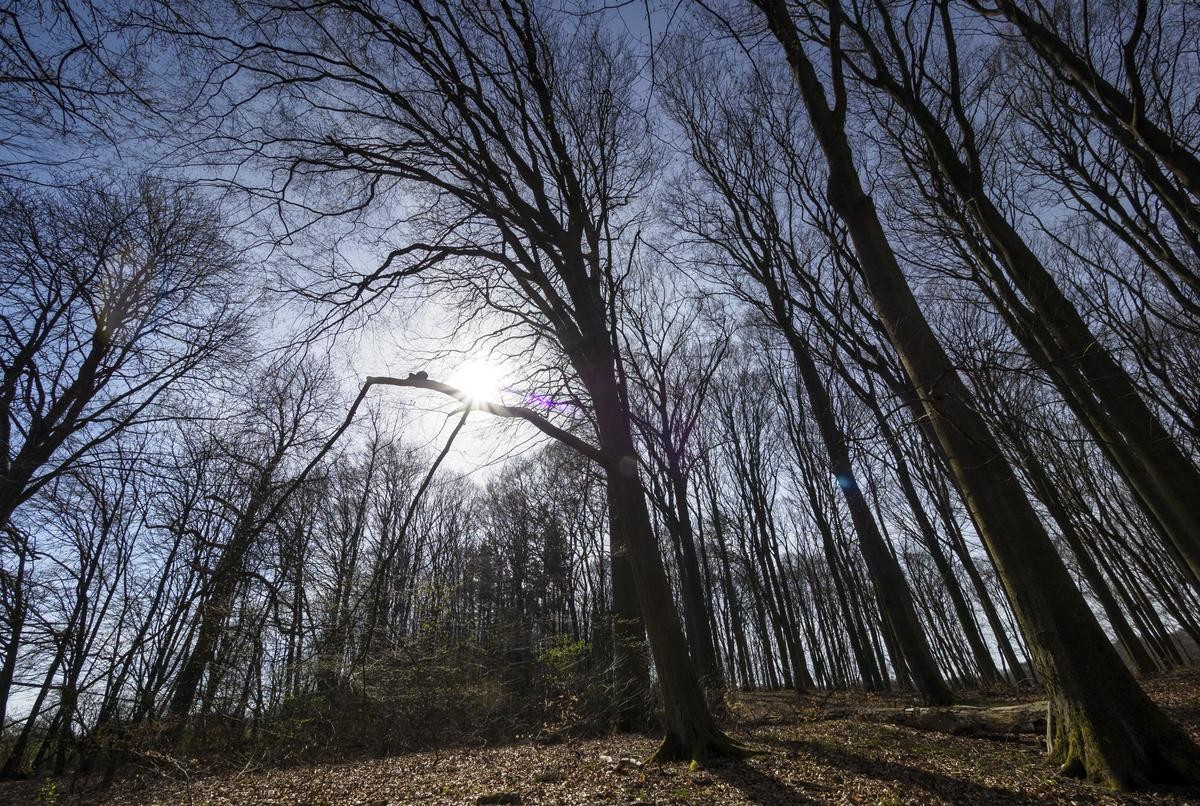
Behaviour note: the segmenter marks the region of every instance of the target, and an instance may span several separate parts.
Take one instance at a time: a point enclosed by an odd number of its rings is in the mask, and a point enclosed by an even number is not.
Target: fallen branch
[[[888,723],[923,730],[960,735],[1001,735],[1040,734],[1045,732],[1047,705],[1046,700],[1007,706],[983,707],[962,705],[947,707],[915,707],[884,709],[830,709],[825,712],[825,718]]]

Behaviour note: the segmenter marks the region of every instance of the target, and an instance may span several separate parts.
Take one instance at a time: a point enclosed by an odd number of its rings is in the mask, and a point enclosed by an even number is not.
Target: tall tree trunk
[[[879,85],[906,110],[922,132],[939,171],[960,198],[1018,291],[1027,299],[1033,315],[1023,318],[1037,342],[1033,354],[1044,353],[1044,362],[1076,370],[1088,386],[1081,396],[1094,395],[1103,412],[1098,424],[1111,424],[1113,439],[1133,461],[1118,466],[1133,487],[1144,494],[1173,545],[1191,569],[1195,579],[1200,581],[1200,472],[1143,399],[1124,368],[1092,333],[1073,303],[1066,297],[1049,271],[993,201],[987,190],[980,157],[975,151],[973,136],[962,137],[958,146],[939,119],[910,86],[902,85],[887,74],[881,55],[875,61]],[[1077,395],[1058,371],[1050,373],[1066,395]],[[959,126],[970,135],[971,122],[959,113]],[[949,21],[942,25],[948,42],[953,43]],[[960,147],[969,151],[970,164],[959,154]],[[996,267],[992,260],[984,260],[985,269]]]
[[[614,480],[610,477],[607,482],[609,509],[610,557],[612,604],[611,623],[613,662],[613,687],[617,729],[621,731],[639,731],[649,726],[652,716],[650,693],[649,665],[646,650],[646,631],[629,557],[623,517],[617,509],[622,504]]]
[[[1194,588],[1200,586],[1200,580],[1188,559],[1179,548],[1179,540],[1174,536],[1183,526],[1172,513],[1171,492],[1160,485],[1145,470],[1134,446],[1122,435],[1119,426],[1095,397],[1085,377],[1072,361],[1045,347],[1053,341],[1039,315],[1024,304],[1003,277],[993,267],[991,289],[985,289],[1014,335],[1042,370],[1053,380],[1063,399],[1115,469],[1126,482],[1134,499]],[[972,239],[972,248],[983,265],[992,265],[990,256]]]
[[[661,691],[667,735],[655,756],[655,760],[698,760],[713,756],[739,755],[744,751],[716,727],[697,675],[690,662],[688,649],[653,529],[638,469],[630,416],[617,381],[615,357],[610,354],[581,368],[594,404],[601,450],[617,460],[607,471],[610,505],[611,529],[622,536]],[[603,341],[596,340],[591,347],[601,353]]]
[[[834,588],[861,680],[865,689],[871,691],[887,690],[883,673],[877,663],[877,659],[865,634],[858,611],[850,601],[846,581],[842,572],[842,561],[836,549],[830,525],[824,514],[814,510],[825,556],[832,576]]]
[[[897,477],[906,500],[917,522],[917,530],[934,563],[951,599],[957,618],[969,645],[983,684],[988,685],[998,682],[1000,677],[991,653],[978,629],[974,613],[968,602],[957,577],[939,541],[936,533],[914,485],[908,465],[897,437],[880,408],[877,400],[873,398],[869,404],[895,462]]]
[[[724,519],[719,506],[716,491],[716,485],[710,474],[706,474],[705,480],[712,513],[713,527],[717,544],[722,590],[729,616],[734,645],[731,654],[734,662],[729,665],[737,668],[741,688],[746,691],[751,687],[752,681],[749,663],[749,652],[741,606],[733,581],[727,540],[725,534]]]
[[[837,423],[827,391],[806,344],[793,331],[786,334],[810,406],[829,458],[831,469],[848,507],[879,605],[895,636],[898,654],[895,659],[899,678],[901,660],[911,674],[915,686],[928,705],[945,705],[953,702],[953,697],[941,674],[914,606],[908,583],[896,559],[886,545],[855,476],[846,439]]]
[[[711,625],[710,609],[707,605],[689,504],[687,477],[676,461],[671,460],[668,472],[671,481],[676,514],[675,520],[682,557],[680,579],[684,602],[688,637],[694,663],[700,673],[702,682],[706,687],[717,688],[721,686],[720,668],[717,664]]]
[[[1114,650],[1069,574],[1006,459],[975,408],[967,390],[922,313],[905,278],[870,197],[863,190],[844,126],[844,87],[835,86],[837,107],[831,108],[784,0],[753,0],[765,14],[768,27],[782,45],[829,168],[828,189],[830,203],[848,229],[870,297],[920,398],[1006,586],[1051,700],[1048,734],[1051,757],[1062,764],[1063,770],[1120,787],[1196,781],[1200,765],[1200,750],[1142,691]],[[830,49],[836,61],[838,42],[833,41]]]
[[[27,614],[27,602],[25,596],[26,575],[28,566],[28,554],[22,547],[18,552],[17,572],[13,577],[13,603],[8,615],[9,633],[5,643],[3,659],[0,663],[0,731],[6,727],[7,717],[7,706],[11,692]]]
[[[999,415],[999,427],[1014,445],[1018,455],[1022,460],[1022,467],[1034,491],[1052,517],[1065,541],[1075,556],[1080,570],[1094,594],[1119,640],[1137,670],[1144,674],[1156,672],[1158,668],[1142,641],[1133,630],[1112,593],[1111,589],[1080,536],[1051,479],[1036,457],[1032,447],[1015,420],[1015,413],[1001,404]]]

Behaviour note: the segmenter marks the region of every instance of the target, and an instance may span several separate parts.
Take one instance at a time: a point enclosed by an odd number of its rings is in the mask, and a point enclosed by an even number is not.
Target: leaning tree
[[[766,26],[782,48],[826,164],[829,203],[846,226],[870,300],[918,394],[941,449],[1011,599],[1051,701],[1049,737],[1051,757],[1061,762],[1064,771],[1123,787],[1194,781],[1198,750],[1194,742],[1152,702],[1125,667],[1076,586],[998,442],[980,414],[969,391],[917,302],[871,195],[865,190],[848,124],[849,98],[843,6],[835,2],[827,16],[818,3],[802,7],[798,17],[784,0],[752,0]],[[815,40],[827,59],[830,93],[805,40]]]

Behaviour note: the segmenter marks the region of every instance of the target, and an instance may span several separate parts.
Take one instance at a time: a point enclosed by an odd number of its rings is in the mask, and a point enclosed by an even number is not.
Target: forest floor
[[[0,783],[0,803],[108,804],[114,806],[153,804],[288,804],[361,804],[365,806],[411,803],[466,804],[902,804],[985,804],[1060,803],[1093,804],[1175,804],[1200,802],[1200,791],[1121,795],[1081,782],[1059,778],[1043,757],[1041,738],[1032,734],[979,737],[924,731],[887,723],[879,715],[914,704],[903,697],[842,693],[797,698],[787,693],[734,695],[726,727],[733,735],[761,752],[742,762],[711,763],[695,770],[684,764],[640,764],[657,746],[654,737],[625,736],[547,744],[517,743],[504,746],[423,752],[355,762],[184,777],[180,770],[133,770],[103,792],[71,780]],[[1146,690],[1195,736],[1200,737],[1200,667],[1146,681]],[[969,698],[976,705],[1011,705],[1033,697]]]

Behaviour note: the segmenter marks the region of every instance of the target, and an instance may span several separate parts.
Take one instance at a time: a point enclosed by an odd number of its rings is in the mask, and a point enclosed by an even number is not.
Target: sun
[[[502,372],[495,366],[482,361],[470,360],[460,365],[453,371],[448,380],[448,384],[464,392],[472,401],[498,402],[504,389]]]

